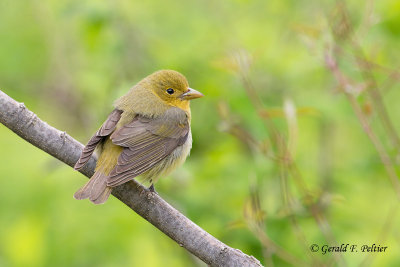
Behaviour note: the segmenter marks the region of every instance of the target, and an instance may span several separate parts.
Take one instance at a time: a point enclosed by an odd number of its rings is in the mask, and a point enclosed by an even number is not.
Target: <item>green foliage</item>
[[[371,81],[376,81],[390,120],[398,133],[400,116],[398,74],[399,4],[397,0],[367,1],[323,1],[127,1],[1,1],[0,9],[0,88],[38,114],[41,119],[85,143],[111,111],[113,101],[143,77],[159,69],[174,69],[186,75],[191,86],[207,96],[192,103],[193,150],[185,165],[170,176],[160,180],[155,187],[160,195],[199,225],[222,241],[258,258],[266,265],[287,266],[298,264],[319,265],[332,261],[339,266],[343,259],[350,267],[365,261],[377,266],[396,266],[400,263],[397,226],[400,222],[398,214],[399,199],[374,144],[363,129],[351,103],[354,99],[390,158],[392,168],[399,168],[400,153],[386,127],[375,98],[370,95]],[[87,201],[74,201],[71,195],[86,181],[83,176],[20,139],[3,126],[0,126],[0,266],[203,266],[198,261],[148,223],[113,198],[104,205],[95,206]],[[389,247],[385,253],[340,253],[338,260],[333,254],[311,253],[309,245],[335,244],[380,244]],[[326,68],[327,53],[336,61],[338,67]],[[334,71],[348,80],[341,83]],[[364,67],[365,62],[373,62],[371,69]]]

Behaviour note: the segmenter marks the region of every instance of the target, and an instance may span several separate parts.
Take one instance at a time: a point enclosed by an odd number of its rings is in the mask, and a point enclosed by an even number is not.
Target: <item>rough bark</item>
[[[135,181],[130,181],[114,189],[112,194],[130,208],[191,253],[206,263],[211,266],[227,266],[231,267],[256,266],[262,266],[258,260],[251,256],[246,255],[242,251],[230,247],[220,241],[202,229],[166,202],[158,195],[148,190]],[[22,103],[17,102],[0,90],[0,122],[24,139],[33,145],[45,151],[52,156],[72,167],[77,161],[84,146],[80,143],[64,132],[60,131],[41,120]],[[94,171],[96,160],[93,156],[88,163],[81,171],[86,177],[91,177]]]

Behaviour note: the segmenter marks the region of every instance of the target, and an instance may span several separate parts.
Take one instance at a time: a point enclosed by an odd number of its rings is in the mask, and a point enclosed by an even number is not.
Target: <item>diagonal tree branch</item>
[[[210,266],[228,266],[232,267],[253,266],[262,266],[259,261],[252,256],[248,256],[241,251],[230,247],[220,241],[202,229],[166,202],[158,195],[151,192],[135,181],[131,181],[113,189],[113,195],[130,208],[191,253],[199,258]],[[79,158],[83,145],[64,132],[58,130],[39,119],[37,115],[27,109],[23,103],[18,103],[0,90],[0,122],[27,141],[68,165],[72,167]],[[91,177],[94,171],[96,159],[92,157],[88,163],[81,171],[86,177]]]

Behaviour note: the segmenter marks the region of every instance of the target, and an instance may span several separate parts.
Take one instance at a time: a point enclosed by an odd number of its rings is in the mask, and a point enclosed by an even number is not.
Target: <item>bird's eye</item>
[[[165,91],[169,94],[172,95],[174,92],[175,91],[171,88],[169,88]]]

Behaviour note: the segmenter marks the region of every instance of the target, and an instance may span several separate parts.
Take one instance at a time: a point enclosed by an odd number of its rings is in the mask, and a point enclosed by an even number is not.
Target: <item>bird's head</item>
[[[185,111],[190,117],[190,112],[189,103],[191,99],[199,98],[203,96],[201,93],[189,87],[187,79],[181,73],[171,70],[160,70],[146,77],[133,87],[131,89],[128,93],[121,97],[114,103],[115,107],[127,113],[140,114],[151,117],[158,116],[162,114],[171,107],[177,107]]]
[[[165,103],[171,106],[175,106],[184,109],[188,108],[189,104],[189,100],[202,97],[203,94],[189,87],[188,81],[183,75],[176,71],[170,70],[160,70],[150,75],[144,79],[146,82],[148,88]]]

